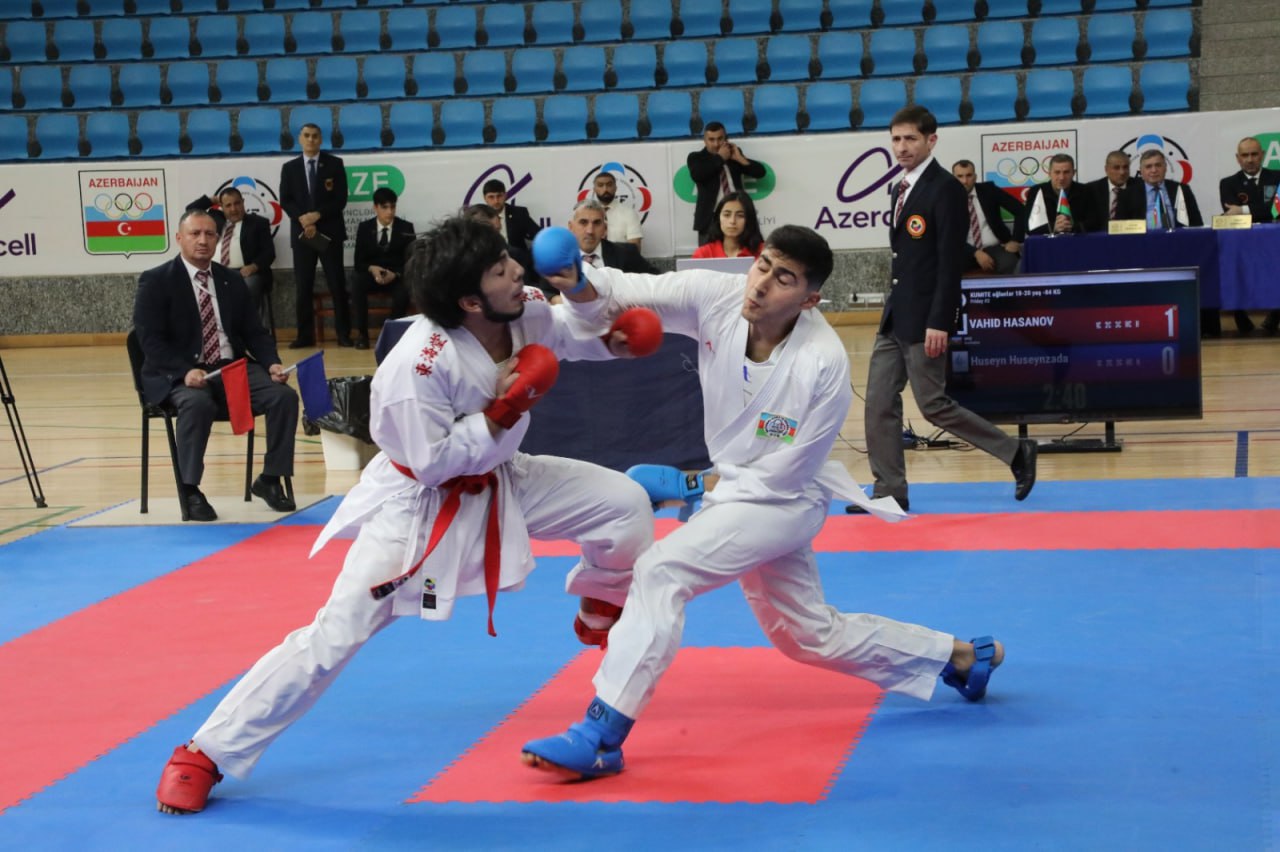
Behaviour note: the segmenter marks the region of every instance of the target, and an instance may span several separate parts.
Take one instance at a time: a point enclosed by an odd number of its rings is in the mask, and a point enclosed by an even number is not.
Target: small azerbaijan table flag
[[[293,368],[297,370],[299,390],[303,405],[305,418],[313,421],[332,411],[334,407],[327,381],[323,359],[323,349],[295,364]]]
[[[1065,216],[1069,218],[1073,218],[1071,209],[1065,189],[1060,189],[1057,210],[1057,215]]]
[[[1273,197],[1271,208],[1271,217],[1273,221],[1280,221],[1280,187],[1278,187],[1276,193]]]

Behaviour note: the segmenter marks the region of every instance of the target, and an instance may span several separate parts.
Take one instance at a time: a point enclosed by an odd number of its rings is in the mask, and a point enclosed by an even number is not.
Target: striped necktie
[[[220,346],[217,321],[210,292],[210,274],[206,269],[195,272],[195,278],[199,286],[199,307],[202,329],[202,362],[207,365],[216,364],[220,359]]]
[[[235,228],[235,223],[228,221],[225,226],[219,249],[220,263],[225,266],[230,266],[230,248],[233,235]]]
[[[970,243],[975,249],[979,249],[983,248],[981,227],[978,219],[974,193],[969,193],[968,198],[969,224],[970,232]]]
[[[893,220],[894,228],[900,223],[901,215],[904,207],[905,197],[910,186],[909,181],[904,178],[898,185],[898,197]]]

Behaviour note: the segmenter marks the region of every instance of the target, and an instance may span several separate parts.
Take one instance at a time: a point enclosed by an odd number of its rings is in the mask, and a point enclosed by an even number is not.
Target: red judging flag
[[[231,426],[235,435],[243,434],[253,429],[254,417],[252,412],[247,374],[247,361],[242,358],[221,368],[220,374],[223,384]]]

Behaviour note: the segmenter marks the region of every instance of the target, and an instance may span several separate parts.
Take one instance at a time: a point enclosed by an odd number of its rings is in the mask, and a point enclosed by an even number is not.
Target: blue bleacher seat
[[[729,87],[712,87],[702,91],[699,101],[699,114],[704,127],[710,122],[717,121],[724,125],[728,135],[739,135],[744,131],[743,122],[745,107],[743,92],[741,89]]]
[[[881,0],[881,9],[884,16],[880,26],[906,26],[920,24],[923,20],[923,5],[922,0]]]
[[[503,52],[497,51],[478,50],[466,52],[463,59],[463,77],[466,83],[466,95],[473,96],[504,93],[504,82],[506,74],[506,65]]]
[[[717,37],[721,35],[722,6],[720,0],[681,0],[678,19],[683,28],[682,37]]]
[[[1133,44],[1136,34],[1133,15],[1123,14],[1095,14],[1089,17],[1087,32],[1087,40],[1090,51],[1089,62],[1131,61],[1133,57]]]
[[[807,85],[805,110],[809,117],[808,130],[847,130],[851,128],[850,114],[852,107],[852,98],[850,84],[841,82],[818,82]]]
[[[53,40],[57,50],[57,60],[64,62],[85,61],[94,60],[94,45],[95,39],[92,22],[85,20],[63,20],[54,21]]]
[[[512,97],[495,99],[492,110],[492,123],[495,133],[495,143],[499,145],[526,144],[535,142],[536,104],[532,99]]]
[[[105,60],[113,62],[124,60],[141,59],[142,29],[139,20],[128,18],[114,18],[103,21],[101,31],[102,42],[105,50]]]
[[[598,129],[597,140],[629,140],[638,138],[639,96],[631,93],[605,93],[596,96],[594,100],[594,116]]]
[[[46,27],[43,22],[37,21],[18,20],[9,22],[5,29],[5,43],[11,53],[10,62],[17,63],[43,62],[46,58]]]
[[[205,14],[212,14],[218,12],[218,0],[182,0],[181,5],[182,13],[190,15]]]
[[[315,11],[313,12],[297,12],[292,15],[291,32],[296,45],[293,53],[305,56],[332,53],[334,29],[333,15],[327,11]]]
[[[123,96],[122,106],[129,108],[156,106],[160,104],[160,73],[158,65],[141,63],[122,65],[119,73],[118,84]]]
[[[110,16],[122,16],[125,14],[124,7],[124,0],[87,0],[88,14],[93,17]]]
[[[363,79],[367,88],[366,98],[372,100],[391,100],[405,97],[406,66],[403,55],[371,55],[364,58],[363,71]]]
[[[42,0],[42,18],[46,19],[59,18],[71,18],[77,16],[77,0]],[[29,13],[32,4],[26,0],[9,0],[13,4],[20,3]]]
[[[1089,116],[1127,114],[1131,111],[1130,98],[1132,91],[1132,74],[1129,66],[1101,65],[1085,68],[1082,81],[1082,89],[1086,104],[1084,115]]]
[[[977,73],[970,80],[969,100],[973,108],[972,121],[977,122],[1008,121],[1016,117],[1015,103],[1017,96],[1017,78],[1015,73]]]
[[[541,2],[534,3],[531,22],[536,35],[535,44],[565,44],[573,42],[573,29],[574,15],[572,2],[556,0],[541,0]]]
[[[28,124],[25,117],[0,112],[0,160],[24,160],[28,158]]]
[[[1033,119],[1070,117],[1072,113],[1072,97],[1074,93],[1074,85],[1072,71],[1064,69],[1033,69],[1027,73],[1025,93],[1029,108],[1026,118]]]
[[[148,40],[153,50],[151,58],[159,60],[174,59],[188,59],[191,54],[191,36],[187,18],[175,17],[156,17],[149,20]]]
[[[980,24],[977,36],[977,48],[981,56],[978,68],[984,69],[1022,66],[1022,51],[1025,41],[1023,26],[1020,22],[1008,21],[992,21]]]
[[[706,86],[707,53],[706,44],[701,41],[675,41],[667,44],[664,52],[663,65],[668,77],[667,86]]]
[[[412,76],[417,86],[416,96],[421,98],[436,97],[447,97],[455,94],[455,78],[457,73],[453,55],[448,53],[419,53],[414,58]]]
[[[354,100],[357,96],[358,71],[356,58],[348,56],[323,56],[317,59],[315,67],[315,80],[319,88],[320,100],[329,101]]]
[[[91,156],[97,158],[126,158],[130,156],[129,145],[130,132],[128,116],[122,112],[93,112],[86,117],[86,137],[91,149]]]
[[[67,114],[45,113],[36,118],[36,137],[41,150],[39,159],[48,159],[71,158],[79,156],[79,125],[76,116]]]
[[[960,122],[960,108],[962,101],[962,86],[960,77],[926,75],[916,78],[913,101],[928,108],[942,124],[954,124]]]
[[[199,56],[207,58],[236,56],[237,24],[235,16],[207,15],[197,18],[196,39],[200,47]]]
[[[304,105],[290,108],[287,121],[287,125],[294,140],[294,147],[297,147],[297,138],[303,125],[310,123],[321,128],[323,139],[328,140],[332,132],[333,126],[333,116],[331,107],[319,105]]]
[[[1106,11],[1134,11],[1137,5],[1135,0],[1096,0],[1094,9],[1095,13]],[[1158,3],[1150,3],[1147,5],[1161,5]]]
[[[381,18],[379,11],[368,9],[342,11],[339,21],[339,29],[343,42],[343,51],[347,53],[374,54],[380,50]]]
[[[13,68],[11,67],[0,67],[0,112],[8,112],[13,106],[12,98],[14,86],[13,75]]]
[[[907,103],[905,83],[899,80],[869,80],[861,83],[859,97],[859,107],[862,113],[862,118],[858,128],[888,127],[892,116]]]
[[[427,9],[419,7],[392,9],[387,12],[387,31],[390,37],[392,51],[423,51],[427,48],[428,25]]]
[[[820,77],[826,79],[854,77],[861,75],[862,42],[861,36],[855,32],[831,32],[820,35],[818,43],[818,57],[821,67]]]
[[[909,29],[884,29],[873,31],[870,44],[871,58],[874,64],[873,76],[895,76],[914,73],[914,58],[916,49],[914,32]]]
[[[179,142],[179,115],[175,112],[157,110],[139,111],[136,127],[136,134],[141,146],[140,156],[150,158],[176,155],[180,153]]]
[[[442,49],[468,48],[476,46],[477,16],[475,6],[444,6],[436,9],[435,22],[431,38],[428,43]]]
[[[672,13],[670,5],[666,3],[653,2],[651,3],[632,3],[629,8],[629,19],[633,29],[632,40],[650,40],[667,39],[671,37],[671,27]]]
[[[808,79],[812,48],[810,37],[803,35],[778,35],[767,40],[766,49],[766,58],[769,68],[769,79],[773,81],[804,80]]]
[[[871,25],[872,0],[829,0],[829,9],[831,17],[830,30],[853,30],[866,28]]]
[[[1156,58],[1186,56],[1190,55],[1190,41],[1192,33],[1192,21],[1190,9],[1159,9],[1147,12],[1143,25],[1143,37],[1147,46],[1146,59]]]
[[[923,40],[923,52],[927,60],[927,71],[930,73],[967,70],[970,46],[969,29],[964,24],[944,25],[934,24],[925,28]]]
[[[1081,4],[1080,0],[1041,0],[1041,8],[1039,14],[1042,16],[1065,15],[1079,15],[1081,12]]]
[[[24,109],[29,111],[56,110],[62,107],[62,95],[63,85],[60,67],[49,65],[29,65],[19,69],[18,82],[25,100]]]
[[[239,110],[238,118],[238,132],[242,142],[241,153],[273,153],[281,150],[281,118],[279,110],[273,107],[256,107]]]
[[[484,103],[479,100],[447,100],[441,104],[441,125],[445,135],[443,145],[452,147],[457,146],[479,145],[483,143],[484,115]]]
[[[68,84],[73,100],[73,107],[79,110],[111,107],[111,74],[95,64],[73,65],[70,69]]]
[[[755,38],[725,38],[715,42],[713,62],[717,72],[717,84],[753,83],[757,80],[758,50]]]
[[[986,15],[986,19],[1003,18],[1011,18],[1026,17],[1029,13],[1028,0],[987,0],[988,11]]]
[[[969,0],[946,0],[942,2],[934,1],[935,14],[934,23],[947,22],[974,21],[976,17],[974,3]]]
[[[486,38],[485,44],[489,47],[510,46],[519,46],[524,44],[525,13],[523,5],[518,4],[493,3],[483,7],[483,28]]]
[[[650,43],[624,43],[614,47],[612,65],[617,78],[616,87],[621,89],[642,88],[653,88],[655,84],[656,54],[654,45]]]
[[[755,133],[797,133],[797,115],[799,107],[799,98],[795,85],[778,85],[760,86],[755,89],[753,97],[753,110],[756,120]]]
[[[229,60],[215,64],[216,84],[220,94],[220,104],[253,104],[258,102],[259,71],[257,62],[253,60]]]
[[[543,122],[547,130],[546,142],[568,142],[586,140],[587,100],[583,95],[554,95],[545,98],[543,110]]]
[[[303,11],[311,8],[310,0],[274,0],[273,8],[282,11]]]
[[[265,71],[266,83],[269,90],[269,100],[276,103],[307,100],[307,64],[305,59],[297,58],[273,58],[266,61]]]
[[[171,5],[169,0],[135,0],[136,14],[142,16],[161,16],[171,14]]]
[[[1032,28],[1032,45],[1035,51],[1035,65],[1052,65],[1075,64],[1079,61],[1077,52],[1080,36],[1077,18],[1059,17],[1057,18],[1042,18],[1035,21]]]
[[[381,134],[382,128],[382,117],[380,107],[374,104],[343,104],[338,110],[338,121],[342,136],[342,150],[379,150],[382,146]]]
[[[1189,108],[1188,95],[1191,81],[1189,67],[1185,62],[1148,62],[1142,66],[1139,78],[1140,89],[1143,97],[1142,112],[1184,111]]]
[[[284,19],[282,15],[265,13],[244,16],[244,35],[248,45],[248,56],[270,56],[283,55],[285,51],[284,43],[285,33]]]
[[[728,9],[728,15],[731,26],[729,32],[737,35],[759,33],[769,33],[771,29],[772,0],[729,0]]]
[[[214,109],[192,110],[188,115],[187,136],[191,143],[190,155],[217,155],[230,153],[230,118],[226,111]]]
[[[512,75],[516,84],[515,93],[549,92],[554,90],[555,56],[551,49],[541,48],[525,48],[514,51],[512,58]]]
[[[622,13],[621,0],[583,0],[580,9],[580,20],[584,33],[584,41],[589,42],[615,42],[620,40]]]
[[[169,63],[166,80],[171,97],[169,103],[175,106],[194,105],[207,105],[210,101],[209,95],[210,81],[208,62],[197,60]]]
[[[431,104],[423,101],[402,101],[391,104],[390,113],[390,126],[394,137],[391,147],[401,149],[410,149],[427,148],[432,146],[433,113]]]
[[[663,91],[659,90],[649,94],[647,99],[646,114],[650,127],[648,138],[685,138],[691,134],[692,99],[688,91]]]
[[[811,0],[778,0],[778,10],[781,17],[782,31],[810,31],[819,29],[821,25],[821,17],[822,5]]]
[[[603,81],[606,66],[604,48],[600,46],[590,45],[567,47],[563,53],[562,68],[566,82],[565,91],[597,91],[604,87]]]

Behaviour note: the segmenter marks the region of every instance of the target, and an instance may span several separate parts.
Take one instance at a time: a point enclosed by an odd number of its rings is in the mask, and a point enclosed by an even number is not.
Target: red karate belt
[[[436,518],[424,553],[406,573],[370,589],[373,598],[378,601],[388,596],[414,576],[436,547],[453,521],[460,507],[461,493],[478,494],[488,488],[490,492],[485,537],[484,570],[485,587],[488,606],[488,634],[496,637],[493,614],[500,579],[501,557],[501,541],[498,506],[498,481],[495,473],[491,471],[484,474],[458,476],[441,484],[447,493]],[[411,469],[392,460],[391,465],[406,477],[417,480]]]

